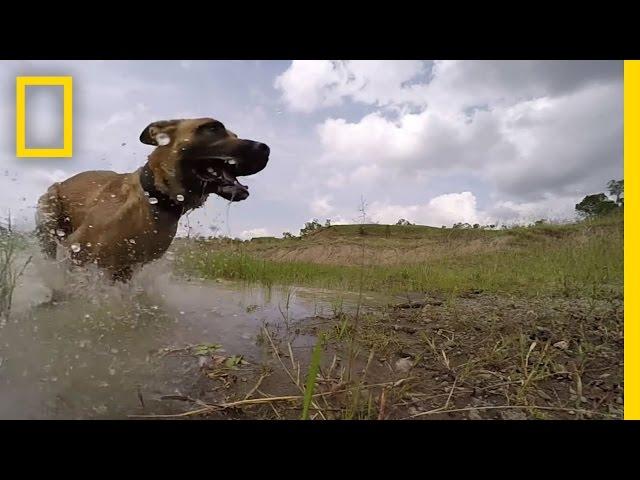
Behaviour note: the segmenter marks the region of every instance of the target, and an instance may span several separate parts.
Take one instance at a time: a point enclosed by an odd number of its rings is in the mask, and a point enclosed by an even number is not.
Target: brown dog
[[[131,277],[134,267],[160,258],[170,245],[175,235],[179,219],[183,213],[203,205],[209,194],[214,193],[230,201],[241,201],[249,196],[247,187],[238,182],[237,177],[252,175],[264,169],[268,161],[270,149],[263,143],[240,139],[220,122],[210,118],[161,121],[150,124],[140,135],[140,140],[145,144],[157,146],[144,166],[132,173],[121,174],[110,171],[90,171],[81,173],[51,186],[39,200],[36,219],[36,231],[43,250],[48,257],[55,259],[58,243],[62,244],[75,264],[94,263],[108,271],[113,279],[126,281]]]

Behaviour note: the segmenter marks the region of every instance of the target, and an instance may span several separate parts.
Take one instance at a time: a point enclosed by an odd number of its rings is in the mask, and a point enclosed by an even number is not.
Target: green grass
[[[320,336],[317,341],[311,356],[311,361],[308,370],[306,383],[304,391],[303,410],[301,419],[306,421],[309,417],[309,408],[311,405],[316,383],[316,378],[318,374],[322,355],[322,349],[324,341],[323,336]]]
[[[19,254],[25,249],[27,244],[25,238],[21,235],[8,230],[0,232],[0,320],[5,319],[9,316],[11,309],[13,294],[19,278],[23,273],[30,261],[31,257],[25,260],[19,261]]]
[[[528,228],[522,227],[501,231],[436,229],[427,227],[392,227],[407,230],[416,229],[429,236],[465,235],[471,240],[488,235],[510,235],[510,248],[471,254],[452,254],[417,263],[398,265],[333,265],[294,261],[284,262],[261,259],[249,248],[221,249],[209,248],[206,244],[184,247],[180,252],[177,265],[180,270],[207,278],[223,278],[267,285],[301,285],[355,291],[359,288],[362,273],[363,289],[367,291],[382,291],[391,293],[418,292],[456,292],[472,289],[483,289],[484,291],[533,295],[554,293],[569,296],[587,294],[594,297],[600,294],[620,293],[623,279],[623,231],[621,217],[565,225],[544,225]],[[355,226],[341,226],[343,235],[356,237]],[[382,233],[386,226],[376,225]],[[344,227],[353,227],[353,233]]]

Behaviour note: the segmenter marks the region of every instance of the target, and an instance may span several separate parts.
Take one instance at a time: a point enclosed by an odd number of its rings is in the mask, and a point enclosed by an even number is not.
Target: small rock
[[[417,408],[412,406],[408,408],[408,413],[412,416],[414,416],[422,412],[418,409]]]
[[[561,340],[563,341],[559,341],[553,344],[554,347],[564,351],[565,349],[566,351],[569,347],[569,342],[565,340]]]
[[[407,372],[412,368],[413,364],[413,362],[410,357],[406,357],[400,359],[396,361],[395,366],[396,370],[402,372]]]
[[[522,411],[511,409],[507,410],[504,410],[500,412],[500,414],[503,420],[526,420],[526,416]]]
[[[479,413],[478,410],[474,409],[471,409],[468,414],[468,418],[471,420],[482,420],[482,418]]]

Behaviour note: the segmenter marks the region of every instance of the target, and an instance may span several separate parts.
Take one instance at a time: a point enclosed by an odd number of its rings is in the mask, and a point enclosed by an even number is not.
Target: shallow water
[[[304,288],[276,287],[269,289],[232,282],[177,278],[172,275],[170,262],[164,260],[148,266],[126,286],[107,285],[97,271],[66,274],[57,266],[37,259],[26,271],[15,293],[13,314],[0,329],[0,419],[49,419],[126,418],[130,415],[152,413],[175,413],[175,405],[160,398],[164,395],[181,394],[205,395],[209,386],[204,384],[198,361],[191,356],[162,355],[162,349],[177,349],[196,344],[216,344],[221,347],[215,353],[228,356],[242,355],[250,365],[259,366],[266,353],[258,338],[264,323],[278,326],[315,316],[329,316],[341,310],[350,311],[357,307],[358,294]],[[363,308],[376,307],[393,299],[365,295],[362,299]],[[315,339],[298,336],[295,344],[298,348],[312,345]],[[62,298],[51,300],[53,289],[64,292]]]

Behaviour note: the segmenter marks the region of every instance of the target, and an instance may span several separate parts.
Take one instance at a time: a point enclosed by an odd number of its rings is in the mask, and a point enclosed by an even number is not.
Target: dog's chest
[[[175,236],[177,229],[177,221],[170,219],[165,219],[160,221],[155,221],[147,225],[145,229],[137,235],[137,239],[134,238],[134,243],[130,242],[129,250],[132,260],[145,263],[159,258],[164,254],[171,244]]]
[[[143,264],[160,258],[170,246],[177,231],[178,219],[167,215],[163,212],[156,212],[152,215],[147,212],[138,212],[134,215],[128,215],[116,222],[112,222],[109,226],[99,230],[99,235],[94,238],[83,238],[82,241],[92,245],[90,256],[96,259],[99,264],[110,265],[122,265]],[[93,229],[89,229],[84,232],[90,234]]]

